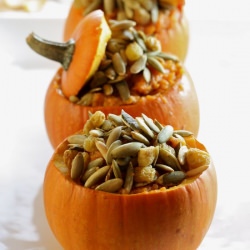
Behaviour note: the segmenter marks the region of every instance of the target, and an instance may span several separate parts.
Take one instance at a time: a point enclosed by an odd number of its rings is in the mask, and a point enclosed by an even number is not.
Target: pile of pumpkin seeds
[[[140,25],[146,25],[150,23],[154,23],[158,20],[159,12],[162,11],[166,12],[178,6],[173,6],[173,1],[169,0],[75,0],[75,4],[80,7],[84,7],[83,16],[97,9],[102,9],[107,16],[116,14],[116,19],[121,20],[128,19],[133,20]]]
[[[54,158],[54,162],[57,168],[65,175],[84,187],[114,193],[129,194],[161,189],[179,185],[184,179],[199,175],[210,166],[210,157],[208,153],[202,150],[195,148],[190,148],[187,144],[185,138],[193,136],[191,132],[184,130],[174,130],[172,126],[160,124],[157,120],[153,120],[144,114],[140,117],[134,118],[122,110],[121,115],[110,114],[106,116],[100,111],[90,114],[90,118],[85,125],[82,132],[69,136],[62,152]]]
[[[93,106],[93,98],[96,93],[101,93],[106,96],[119,96],[123,103],[131,103],[131,92],[134,89],[141,92],[132,94],[139,96],[147,95],[158,92],[162,89],[164,90],[169,87],[174,85],[182,76],[183,72],[183,68],[177,57],[171,54],[162,52],[160,41],[153,36],[147,36],[144,32],[135,30],[136,22],[129,20],[124,20],[120,21],[114,20],[109,20],[109,25],[112,32],[111,38],[107,44],[105,55],[100,64],[98,69],[80,92],[78,96],[71,96],[69,100],[80,105],[89,106]],[[158,81],[153,78],[152,69],[155,72],[159,72],[165,76],[160,78],[160,79],[164,78],[164,84],[168,86],[162,87],[161,83],[152,84],[153,80]],[[142,75],[144,84],[148,87],[135,87],[135,86],[139,79],[134,77],[136,75]],[[138,90],[138,88],[147,89],[146,94],[142,91]]]

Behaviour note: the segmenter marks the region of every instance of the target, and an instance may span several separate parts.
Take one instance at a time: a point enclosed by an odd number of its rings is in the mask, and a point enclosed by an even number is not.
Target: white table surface
[[[198,250],[246,250],[250,249],[250,214],[249,175],[250,163],[245,161],[250,153],[249,147],[250,137],[249,133],[250,123],[250,76],[249,72],[250,64],[250,18],[248,17],[250,9],[250,1],[242,0],[235,2],[224,1],[186,0],[186,13],[190,23],[190,45],[186,65],[195,83],[200,102],[201,122],[199,140],[204,143],[212,155],[217,171],[219,189],[217,207],[212,225]],[[0,175],[0,250],[57,250],[61,249],[48,227],[43,210],[42,191],[43,176],[47,164],[53,152],[46,135],[43,116],[44,97],[49,83],[59,65],[45,59],[30,51],[25,42],[25,38],[30,32],[35,31],[49,39],[60,41],[62,34],[62,28],[67,9],[69,2],[49,2],[40,13],[34,14],[11,12],[0,12],[0,113],[1,117],[0,126],[0,154],[1,158]],[[53,17],[52,11],[56,4],[59,6],[57,16]]]

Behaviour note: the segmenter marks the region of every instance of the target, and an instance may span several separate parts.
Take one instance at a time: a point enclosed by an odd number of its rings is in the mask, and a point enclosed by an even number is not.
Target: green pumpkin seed
[[[170,187],[178,185],[186,178],[186,174],[182,171],[172,171],[174,172],[167,173],[162,175],[158,178],[156,182],[160,184],[165,186]]]
[[[96,141],[95,144],[97,148],[103,157],[105,160],[107,156],[107,152],[108,150],[106,144],[101,141]]]
[[[113,160],[112,163],[111,167],[112,167],[115,178],[122,178],[122,174],[119,166],[115,160]]]
[[[148,127],[156,133],[159,133],[160,131],[160,130],[155,124],[152,119],[148,117],[144,114],[142,114],[142,117],[144,121],[148,126]]]
[[[88,169],[96,167],[101,167],[103,166],[105,162],[103,158],[102,157],[98,157],[100,158],[97,158],[89,162],[87,168]]]
[[[124,185],[124,189],[127,194],[129,194],[131,192],[133,184],[133,180],[134,170],[132,163],[130,162],[129,166],[127,168],[125,180]]]
[[[147,125],[144,121],[142,117],[136,117],[136,120],[139,125],[140,129],[144,132],[146,136],[152,139],[154,137],[154,133],[153,132]]]
[[[117,74],[121,76],[124,76],[126,72],[126,64],[123,60],[120,54],[121,53],[116,52],[112,57],[113,66]]]
[[[175,131],[171,125],[164,126],[156,120],[155,121],[143,114],[142,117],[138,117],[134,118],[123,110],[120,115],[109,114],[106,119],[99,111],[90,115],[93,124],[86,122],[84,127],[85,135],[80,134],[69,137],[64,151],[59,155],[55,155],[54,162],[57,168],[64,174],[86,187],[109,192],[129,194],[141,187],[148,185],[148,190],[159,188],[164,185],[167,188],[178,185],[186,178],[193,178],[197,177],[205,171],[209,166],[211,160],[209,154],[205,151],[195,148],[190,148],[182,135],[191,135],[183,130]],[[96,149],[100,152],[102,156],[94,160],[90,161],[91,152],[95,153]],[[177,142],[172,148],[172,140],[168,141],[172,136],[176,138]],[[82,144],[73,144],[69,142],[84,143]]]
[[[122,126],[118,126],[111,130],[111,133],[110,133],[108,138],[106,142],[106,145],[108,149],[109,147],[114,141],[118,140],[121,134],[122,128]]]
[[[164,127],[160,132],[157,137],[157,139],[160,144],[164,143],[169,140],[169,138],[173,135],[173,131],[174,131],[173,127],[169,125],[168,125]]]
[[[84,143],[85,139],[86,139],[86,135],[80,134],[74,134],[76,135],[72,135],[68,137],[67,138],[67,142],[68,140],[69,144],[79,144],[79,145]]]
[[[149,140],[143,135],[140,133],[135,131],[131,131],[131,135],[133,139],[142,143],[146,145],[147,146],[151,145],[150,144]]]
[[[85,187],[89,187],[90,188],[94,185],[95,185],[104,178],[109,170],[110,166],[105,166],[101,168],[100,168],[91,175],[86,181],[84,185]]]
[[[84,161],[82,153],[78,153],[75,158],[74,158],[72,162],[71,173],[71,178],[74,180],[78,179],[81,175],[84,167]]]
[[[140,129],[138,122],[130,115],[123,110],[121,112],[121,117],[125,125],[132,129],[132,130],[139,131]]]
[[[113,158],[112,154],[111,154],[113,150],[119,146],[123,145],[122,144],[121,140],[117,140],[113,142],[112,143],[109,147],[106,155],[106,161],[109,166],[112,162]]]
[[[113,178],[115,179],[111,179],[104,182],[99,185],[95,188],[97,190],[111,193],[115,193],[121,189],[123,185],[123,179],[119,178]]]
[[[164,74],[167,72],[166,70],[160,62],[155,57],[151,57],[149,56],[147,61],[149,64],[150,65],[158,71]]]
[[[130,97],[130,91],[128,85],[126,81],[122,81],[117,83],[116,82],[115,86],[117,89],[121,98],[123,101],[127,101]]]
[[[193,136],[192,135],[194,134],[192,132],[185,130],[175,130],[173,133],[173,135],[176,135],[177,134],[183,137]]]
[[[145,146],[144,145],[143,143],[137,142],[128,142],[130,143],[123,144],[119,146],[112,150],[111,155],[114,159],[119,158],[123,158],[129,156],[136,156],[141,147]]]
[[[146,66],[147,58],[147,57],[145,54],[143,55],[136,61],[132,64],[130,68],[130,72],[133,74],[137,74],[144,70]]]
[[[167,150],[160,148],[159,153],[160,158],[162,159],[165,164],[171,167],[176,170],[181,170],[181,168],[180,164],[175,156],[172,154]]]

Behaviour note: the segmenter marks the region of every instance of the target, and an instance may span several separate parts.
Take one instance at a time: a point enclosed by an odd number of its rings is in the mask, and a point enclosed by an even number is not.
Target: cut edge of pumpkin
[[[72,36],[76,41],[76,47],[72,61],[68,70],[63,72],[62,85],[62,89],[63,93],[67,98],[73,95],[77,95],[82,88],[88,80],[94,73],[98,68],[101,61],[105,53],[107,43],[111,36],[111,31],[108,25],[103,12],[104,11],[98,10],[92,12],[83,18],[76,28],[75,32]],[[94,29],[100,31],[96,33],[98,42],[96,43],[89,44],[89,37],[84,30],[84,26],[85,28],[88,22],[91,27],[88,29],[93,32]],[[90,46],[94,46],[96,47],[90,50],[89,45]],[[80,49],[77,48],[79,39],[79,45]],[[81,46],[88,44],[89,46]],[[93,51],[93,55],[89,54]],[[84,57],[88,54],[88,58]]]

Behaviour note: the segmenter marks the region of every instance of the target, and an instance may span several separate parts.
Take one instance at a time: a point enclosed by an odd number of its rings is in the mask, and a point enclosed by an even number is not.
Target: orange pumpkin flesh
[[[111,36],[111,32],[102,11],[97,10],[84,17],[71,36],[76,42],[75,50],[73,56],[72,60],[70,63],[69,68],[62,73],[62,90],[65,96],[70,97],[68,96],[77,95],[85,82],[90,78],[97,69],[102,59],[105,52],[107,42]]]
[[[47,219],[52,230],[58,240],[65,250],[79,250],[86,249],[91,250],[106,249],[113,250],[133,249],[160,250],[164,249],[173,250],[195,250],[199,246],[210,226],[215,210],[217,195],[217,186],[216,173],[212,161],[208,168],[201,175],[184,180],[180,185],[167,189],[164,188],[148,192],[127,195],[121,194],[113,194],[86,188],[77,184],[73,181],[62,174],[54,165],[54,159],[66,149],[67,143],[65,140],[58,147],[48,164],[44,180],[44,202]],[[189,146],[198,148],[206,151],[205,147],[194,138],[187,142]]]
[[[89,112],[93,113],[98,110],[103,111],[106,115],[111,112],[119,115],[122,109],[136,117],[142,113],[158,120],[159,122],[171,124],[176,129],[185,129],[191,131],[196,135],[198,134],[199,126],[199,109],[198,100],[192,80],[187,72],[184,74],[180,84],[177,84],[170,89],[166,91],[167,102],[163,101],[160,97],[156,98],[154,96],[150,96],[142,98],[136,104],[122,105],[97,106],[93,107],[78,105],[71,102],[66,98],[60,94],[62,69],[59,69],[52,80],[47,91],[45,101],[45,122],[48,136],[51,143],[54,148],[65,138],[78,130],[82,129],[89,116]]]
[[[151,23],[146,25],[141,25],[137,24],[137,29],[142,30],[148,35],[154,35],[161,41],[162,45],[162,51],[172,53],[178,57],[182,61],[184,61],[187,55],[188,48],[189,42],[189,28],[188,21],[184,13],[183,7],[184,5],[184,1],[176,1],[171,4],[178,7],[171,9],[171,11],[167,12],[160,13],[158,20],[155,24]],[[64,29],[64,40],[67,41],[71,38],[72,34],[76,27],[78,23],[82,20],[83,16],[84,8],[80,5],[73,2],[70,8],[65,22]],[[111,13],[113,14],[105,15],[107,20],[116,18],[116,13]]]

